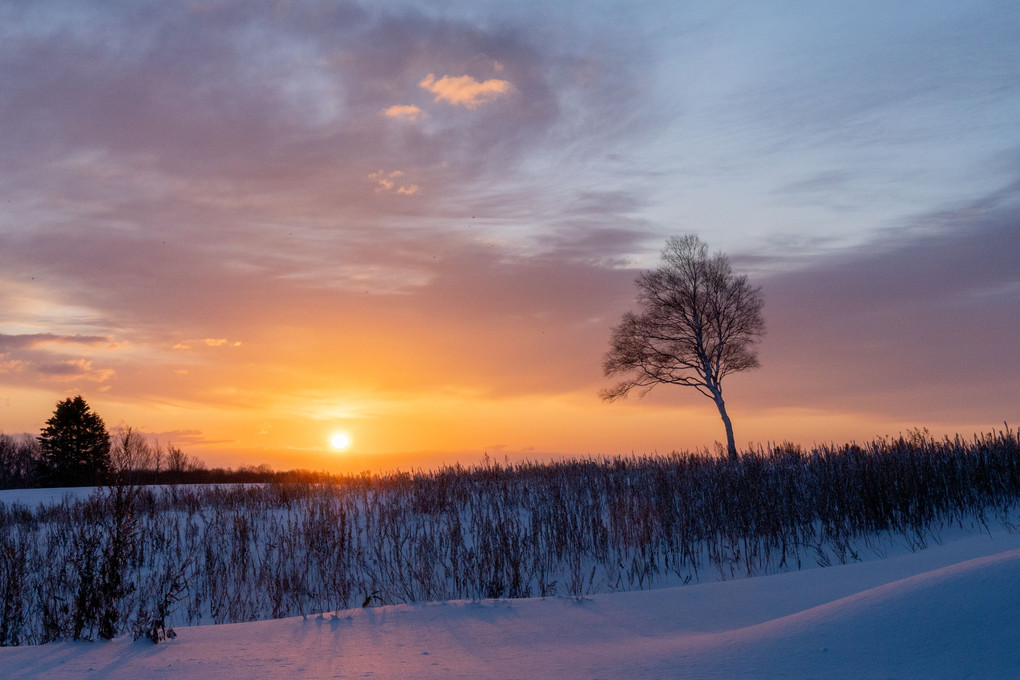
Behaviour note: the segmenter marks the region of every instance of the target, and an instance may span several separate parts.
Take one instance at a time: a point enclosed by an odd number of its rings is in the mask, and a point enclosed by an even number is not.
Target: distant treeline
[[[224,467],[207,468],[203,466],[193,469],[173,472],[148,469],[132,471],[132,482],[145,485],[196,484],[207,484],[296,483],[319,483],[335,478],[328,472],[302,469],[276,470],[265,464],[256,466]]]
[[[536,463],[498,463],[378,476],[365,474],[310,481],[198,486],[141,486],[124,476],[86,499],[34,507],[0,503],[0,645],[36,644],[55,640],[104,638],[125,634],[157,640],[172,635],[173,625],[235,622],[336,611],[352,607],[456,599],[568,596],[731,578],[850,562],[900,549],[920,550],[952,530],[983,531],[998,523],[1014,528],[1020,503],[1020,450],[1017,433],[1008,429],[993,434],[937,440],[922,432],[855,445],[819,447],[808,451],[788,444],[743,453],[736,459],[702,453]],[[249,481],[266,481],[269,470],[254,468]]]
[[[104,422],[80,394],[58,402],[53,413],[37,436],[25,435],[13,436],[0,433],[0,489],[71,487],[132,484],[136,485],[319,482],[327,479],[329,475],[301,470],[277,472],[265,465],[207,469],[203,461],[186,453],[177,444],[153,442],[131,427],[118,427],[111,435]]]
[[[129,474],[132,483],[148,485],[192,484],[269,483],[306,483],[321,482],[330,478],[329,473],[298,469],[283,471],[274,470],[268,465],[208,468],[201,460],[183,453],[179,447],[172,445],[149,447],[150,455],[130,461]],[[0,433],[0,489],[43,488],[58,486],[74,486],[42,473],[42,453],[38,440],[30,435],[17,436]],[[97,480],[100,484],[113,484],[124,469],[115,469]]]

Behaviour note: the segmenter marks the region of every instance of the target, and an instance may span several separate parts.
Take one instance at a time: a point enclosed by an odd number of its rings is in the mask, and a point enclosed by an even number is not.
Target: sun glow
[[[351,442],[350,437],[346,432],[336,432],[331,436],[330,441],[332,447],[338,451],[347,449],[350,445]]]

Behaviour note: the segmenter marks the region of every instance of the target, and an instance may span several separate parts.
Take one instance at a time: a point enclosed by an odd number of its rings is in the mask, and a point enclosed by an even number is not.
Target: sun
[[[350,446],[351,440],[349,435],[344,432],[337,432],[331,435],[330,442],[333,448],[338,451],[346,449]]]

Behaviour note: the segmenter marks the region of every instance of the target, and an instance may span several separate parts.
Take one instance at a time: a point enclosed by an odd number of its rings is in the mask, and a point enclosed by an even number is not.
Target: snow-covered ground
[[[96,487],[60,487],[58,488],[19,489],[0,490],[0,503],[12,504],[17,503],[32,508],[42,505],[52,505],[60,502],[65,497],[75,500],[84,499],[96,491]]]
[[[177,639],[158,644],[127,639],[0,649],[0,676],[10,679],[151,678],[199,679],[308,678],[1020,678],[1020,536],[1000,529],[989,534],[962,536],[920,552],[842,566],[658,590],[599,595],[580,601],[561,599],[502,600],[356,609],[314,617],[177,629]]]

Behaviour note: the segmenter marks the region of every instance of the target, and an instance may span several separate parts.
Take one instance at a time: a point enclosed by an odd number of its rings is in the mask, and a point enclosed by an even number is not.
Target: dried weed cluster
[[[383,476],[352,476],[325,483],[145,487],[123,483],[97,490],[89,499],[36,508],[0,504],[0,646],[131,634],[157,641],[171,634],[173,625],[234,622],[336,611],[356,606],[437,600],[569,596],[757,574],[857,560],[865,550],[880,551],[892,541],[919,550],[950,527],[1008,521],[1020,495],[1020,450],[1016,433],[1008,430],[967,439],[936,440],[921,432],[858,446],[822,447],[806,452],[788,444],[743,454],[736,461],[703,453],[544,463],[498,464]]]

